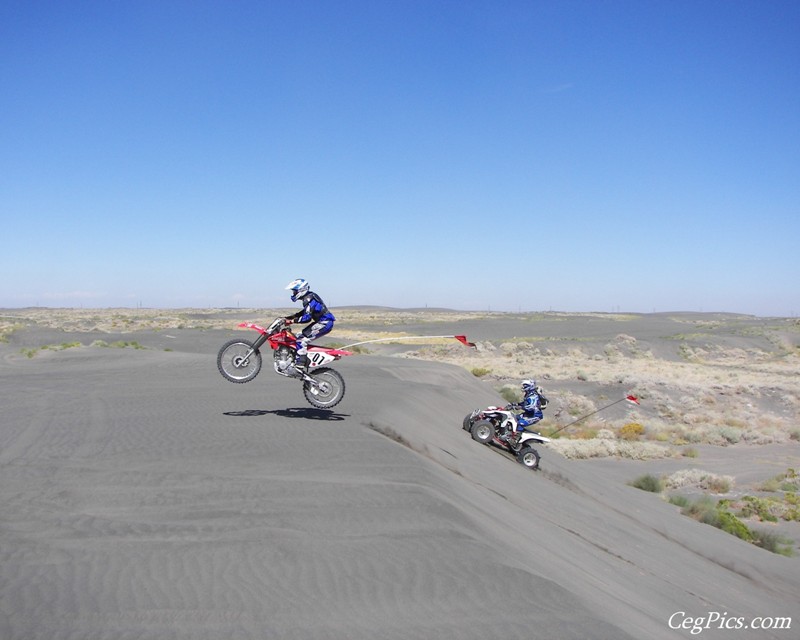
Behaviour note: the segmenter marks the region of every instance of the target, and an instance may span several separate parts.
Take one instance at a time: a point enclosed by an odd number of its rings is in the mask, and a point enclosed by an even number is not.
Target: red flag
[[[634,404],[638,405],[640,404],[638,400],[635,396],[631,395],[628,395],[625,399],[630,402]]]
[[[467,341],[467,339],[465,335],[455,335],[454,338],[466,346],[471,347],[476,347],[475,343],[474,343]]]

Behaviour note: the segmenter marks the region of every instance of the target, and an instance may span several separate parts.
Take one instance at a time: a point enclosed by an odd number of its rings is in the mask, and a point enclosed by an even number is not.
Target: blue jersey
[[[298,323],[327,321],[334,322],[335,318],[323,301],[316,293],[309,291],[302,299],[303,309],[293,316]]]
[[[518,417],[518,427],[523,427],[530,426],[543,419],[543,413],[540,404],[540,396],[534,391],[530,391],[521,402],[515,405],[522,410],[523,414]]]
[[[539,395],[534,391],[529,393],[520,404],[520,408],[526,413],[533,413],[540,409]]]

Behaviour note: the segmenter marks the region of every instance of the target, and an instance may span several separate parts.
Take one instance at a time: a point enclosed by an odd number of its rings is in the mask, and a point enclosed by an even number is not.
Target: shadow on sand
[[[297,418],[313,420],[340,421],[350,416],[347,414],[340,414],[330,410],[314,408],[303,407],[301,408],[290,408],[274,410],[261,410],[251,409],[239,411],[234,411],[224,412],[223,415],[235,417],[250,417],[270,415],[275,415],[287,418]]]

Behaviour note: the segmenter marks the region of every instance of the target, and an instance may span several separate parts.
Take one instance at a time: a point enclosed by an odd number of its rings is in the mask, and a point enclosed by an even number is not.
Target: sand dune
[[[707,617],[710,611],[749,621],[760,616],[800,617],[800,577],[796,559],[774,555],[677,514],[676,507],[626,485],[602,466],[567,460],[543,448],[543,470],[535,473],[472,441],[459,425],[470,408],[499,401],[491,388],[457,366],[377,356],[354,356],[336,364],[348,382],[346,399],[331,412],[313,410],[304,401],[298,384],[265,371],[247,386],[226,383],[215,370],[214,353],[230,332],[177,330],[136,336],[147,349],[84,347],[21,357],[18,342],[0,346],[0,500],[0,638],[6,640],[112,638],[566,638],[672,638],[691,634],[668,627],[674,613]],[[794,630],[712,630],[704,630],[701,637],[788,638]],[[13,340],[47,343],[47,339],[20,332]]]

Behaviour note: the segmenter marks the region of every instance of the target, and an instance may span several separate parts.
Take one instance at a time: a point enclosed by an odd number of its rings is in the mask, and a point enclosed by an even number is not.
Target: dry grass
[[[775,350],[729,348],[713,345],[702,348],[692,348],[688,358],[678,339],[673,342],[675,358],[654,357],[652,350],[637,349],[637,339],[621,333],[614,341],[603,344],[572,344],[556,340],[518,340],[498,343],[482,342],[470,353],[452,346],[426,348],[413,352],[409,356],[454,363],[470,370],[480,368],[493,372],[485,378],[492,381],[498,390],[526,377],[537,376],[551,400],[549,415],[558,414],[561,422],[598,410],[609,397],[597,396],[596,390],[615,388],[636,394],[642,400],[642,408],[615,420],[605,421],[605,414],[596,418],[594,429],[606,428],[618,431],[625,423],[634,422],[644,425],[646,439],[678,446],[703,443],[725,446],[738,443],[753,444],[780,443],[800,438],[800,375],[800,360],[796,348],[772,337]],[[576,385],[585,388],[587,393],[575,391]]]
[[[567,458],[576,459],[582,459],[602,457],[619,457],[637,460],[643,460],[663,458],[675,455],[670,448],[651,442],[635,442],[600,438],[588,439],[566,439],[560,438],[552,441],[548,446]]]
[[[729,321],[712,318],[673,319],[677,332],[646,342],[636,337],[636,323],[649,321],[629,314],[517,314],[512,317],[530,333],[526,336],[477,342],[477,349],[468,349],[452,340],[431,340],[425,347],[394,348],[394,355],[446,362],[461,366],[490,384],[507,399],[518,398],[518,380],[535,375],[551,401],[541,428],[544,433],[598,409],[614,399],[609,389],[639,396],[642,407],[621,413],[603,412],[568,429],[562,436],[591,440],[603,431],[605,441],[619,439],[624,424],[635,423],[644,427],[639,439],[659,445],[683,447],[704,442],[717,445],[778,443],[800,438],[800,348],[800,322],[787,320],[771,324]],[[29,324],[67,331],[94,331],[116,333],[178,329],[233,329],[239,320],[267,320],[296,310],[289,307],[282,309],[17,309],[0,311],[0,341],[6,341],[13,332]],[[379,308],[337,308],[336,344],[376,339],[397,339],[397,344],[424,324],[432,335],[440,334],[439,325],[457,326],[466,321],[478,321],[487,326],[508,320],[510,314],[437,310],[399,310]],[[584,327],[593,320],[620,324],[619,333],[595,336]],[[565,327],[558,335],[536,336],[537,324],[543,321]],[[594,446],[597,451],[610,448],[608,444]]]

